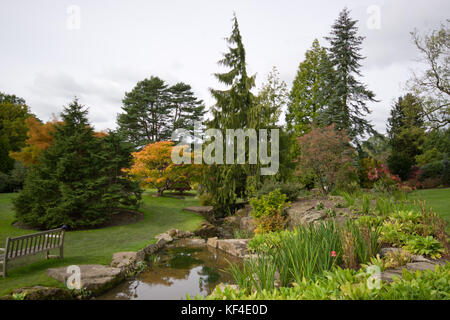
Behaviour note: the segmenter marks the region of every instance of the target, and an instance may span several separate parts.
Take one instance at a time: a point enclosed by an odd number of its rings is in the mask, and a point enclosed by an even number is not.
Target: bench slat
[[[4,264],[3,268],[4,272],[0,273],[4,278],[6,275],[6,265],[7,261],[17,258],[42,252],[46,252],[46,258],[53,257],[49,255],[49,250],[60,249],[60,253],[59,257],[63,258],[64,229],[60,228],[31,234],[12,238],[7,237],[4,253],[0,255],[0,264]]]

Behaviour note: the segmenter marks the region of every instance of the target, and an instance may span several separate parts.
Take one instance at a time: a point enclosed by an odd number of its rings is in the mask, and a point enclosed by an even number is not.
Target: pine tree
[[[118,123],[120,130],[135,147],[136,149],[140,149],[148,144],[160,141],[171,139],[172,133],[176,128],[184,128],[193,133],[195,121],[201,121],[204,114],[204,109],[203,102],[196,97],[193,92],[190,85],[180,82],[171,87],[163,80],[157,77],[152,77],[139,82],[131,92],[126,93],[123,103],[123,113],[118,116]]]
[[[207,125],[211,128],[220,129],[224,134],[226,129],[235,129],[256,128],[259,121],[259,116],[255,110],[254,103],[255,98],[251,91],[255,84],[255,77],[247,75],[246,60],[246,55],[236,16],[234,16],[232,32],[227,41],[229,45],[229,50],[219,62],[220,65],[230,68],[228,72],[214,74],[220,83],[227,85],[229,89],[223,90],[210,89],[212,95],[216,101],[215,105],[212,109],[213,118]],[[255,185],[258,179],[256,175],[258,174],[255,165],[227,164],[222,165],[218,164],[214,164],[209,167],[205,177],[204,185],[213,200],[213,204],[218,214],[226,214],[232,212],[235,204],[238,197],[247,198],[247,184]]]
[[[153,76],[149,79],[145,79],[137,83],[131,92],[127,92],[123,101],[123,113],[118,116],[118,123],[120,130],[138,150],[147,144],[169,138],[171,134],[171,123],[170,118],[171,108],[169,102],[168,86],[162,79]]]
[[[313,124],[318,124],[318,114],[335,102],[334,79],[334,70],[325,48],[321,47],[317,39],[312,43],[312,48],[305,53],[305,59],[300,63],[296,77],[293,83],[289,98],[288,110],[286,116],[287,128],[294,131],[299,136],[304,135],[310,131]]]
[[[375,101],[375,94],[371,91],[367,89],[365,85],[358,80],[357,77],[362,77],[360,70],[361,64],[359,62],[365,58],[360,54],[361,47],[364,37],[357,35],[358,28],[356,27],[357,20],[352,20],[349,15],[351,13],[345,8],[340,14],[338,18],[333,25],[330,36],[325,38],[330,42],[329,55],[336,73],[336,79],[334,84],[337,100],[326,109],[321,115],[321,122],[325,124],[331,123],[335,123],[337,129],[343,129],[347,130],[348,134],[355,143],[359,146],[359,137],[363,136],[367,133],[374,133],[372,125],[363,117],[371,112],[366,105],[367,101]]]
[[[198,99],[193,92],[191,86],[182,82],[179,82],[168,89],[170,96],[170,104],[172,115],[172,130],[183,128],[189,131],[193,136],[194,132],[194,122],[202,120],[205,113],[205,108],[203,104],[203,101]]]
[[[140,197],[140,191],[136,185],[127,181],[122,173],[122,169],[131,166],[131,146],[124,144],[119,135],[111,132],[103,138],[96,137],[94,132],[87,119],[87,112],[76,100],[63,110],[61,116],[63,123],[55,127],[52,145],[41,154],[39,164],[32,166],[26,179],[24,188],[14,202],[16,211],[16,216],[19,221],[37,228],[51,228],[60,226],[64,224],[74,229],[99,226],[106,222],[123,206],[136,205]]]

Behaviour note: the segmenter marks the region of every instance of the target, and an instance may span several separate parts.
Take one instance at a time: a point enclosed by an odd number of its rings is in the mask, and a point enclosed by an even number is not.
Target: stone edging
[[[128,252],[118,252],[113,254],[111,262],[109,266],[99,265],[82,265],[78,266],[82,274],[81,279],[84,287],[80,290],[72,290],[65,288],[58,288],[38,286],[15,289],[11,295],[0,297],[0,300],[14,300],[18,299],[35,300],[57,300],[88,299],[97,296],[112,288],[130,276],[136,275],[141,269],[141,265],[149,255],[154,254],[162,249],[169,243],[176,239],[193,237],[195,233],[175,229],[171,229],[157,236],[157,242],[149,245],[136,252],[132,251]],[[71,275],[67,273],[67,266],[60,268],[51,268],[47,270],[47,275],[65,284]]]

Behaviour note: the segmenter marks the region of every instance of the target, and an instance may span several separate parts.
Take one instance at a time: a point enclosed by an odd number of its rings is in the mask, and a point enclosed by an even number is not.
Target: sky
[[[411,40],[410,32],[416,28],[423,34],[435,29],[450,16],[450,0],[356,0],[352,1],[330,0],[301,1],[297,0],[158,0],[114,0],[69,1],[61,0],[0,0],[0,91],[24,98],[34,114],[44,121],[48,121],[76,96],[89,108],[89,119],[97,130],[114,129],[125,93],[131,91],[137,82],[153,75],[161,78],[171,85],[181,81],[190,84],[198,97],[209,107],[214,103],[208,89],[220,87],[213,74],[224,70],[216,64],[228,47],[224,39],[231,33],[233,11],[237,16],[247,55],[248,72],[257,76],[257,87],[261,85],[274,65],[279,70],[281,79],[290,87],[305,53],[316,37],[323,46],[329,45],[325,39],[340,11],[346,6],[351,12],[351,18],[358,20],[359,34],[365,37],[362,52],[366,59],[362,61],[362,80],[376,95],[378,102],[368,103],[372,112],[368,117],[378,131],[385,132],[385,125],[393,100],[406,92],[405,84],[413,71],[420,72],[424,67],[418,62],[419,54]]]

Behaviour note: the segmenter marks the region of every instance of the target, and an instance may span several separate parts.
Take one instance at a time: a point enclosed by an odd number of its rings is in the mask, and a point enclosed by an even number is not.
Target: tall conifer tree
[[[254,96],[251,91],[255,84],[255,76],[248,76],[246,65],[246,53],[243,45],[238,23],[236,16],[234,16],[232,32],[227,41],[229,45],[229,50],[219,62],[220,65],[229,68],[229,71],[222,73],[216,73],[215,75],[219,82],[229,87],[227,90],[222,90],[210,89],[212,95],[216,101],[215,105],[212,109],[213,119],[208,123],[208,127],[219,129],[225,134],[227,129],[235,129],[256,128],[259,117],[254,110]],[[213,200],[213,204],[218,214],[226,214],[231,212],[238,197],[246,198],[247,194],[247,187],[248,183],[255,184],[255,181],[248,182],[250,176],[254,180],[257,171],[255,165],[227,164],[215,164],[210,166],[205,176],[205,186],[207,191],[211,196]]]
[[[361,47],[364,37],[357,35],[358,29],[356,23],[359,21],[350,19],[348,8],[344,8],[333,25],[330,36],[325,38],[330,42],[329,54],[336,73],[336,80],[334,86],[337,97],[337,101],[329,106],[321,116],[323,120],[324,124],[331,123],[335,123],[337,129],[345,129],[353,141],[359,145],[360,137],[367,133],[373,133],[374,129],[364,116],[371,112],[367,106],[367,101],[375,101],[375,94],[359,81],[357,77],[362,77],[360,70],[361,65],[360,63],[364,58],[360,53]]]

